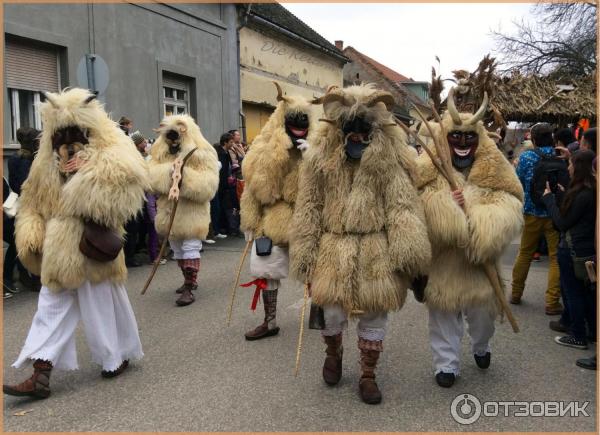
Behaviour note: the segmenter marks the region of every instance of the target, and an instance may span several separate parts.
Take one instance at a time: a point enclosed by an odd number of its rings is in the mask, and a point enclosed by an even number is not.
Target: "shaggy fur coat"
[[[242,164],[245,185],[241,200],[241,229],[246,232],[252,232],[255,239],[264,236],[272,239],[273,244],[280,246],[288,246],[291,221],[298,188],[299,167],[302,158],[301,153],[293,144],[285,129],[285,117],[298,111],[309,115],[309,126],[314,125],[312,104],[301,97],[286,96],[286,101],[280,101],[261,133],[255,138]]]
[[[330,122],[323,122],[309,141],[311,145],[301,167],[299,191],[291,228],[290,267],[292,274],[300,280],[311,282],[313,300],[319,305],[339,304],[347,313],[388,311],[400,309],[405,301],[407,286],[412,278],[428,270],[431,254],[423,210],[411,177],[414,165],[404,134],[394,123],[389,112],[383,103],[368,107],[373,98],[382,93],[369,86],[354,86],[346,89],[331,91],[345,96],[352,106],[339,103],[324,104],[325,113]],[[346,158],[341,122],[344,118],[367,113],[371,119],[373,128],[371,141],[360,161],[352,161]]]
[[[470,306],[487,306],[493,313],[499,311],[492,287],[481,265],[485,262],[497,263],[504,250],[520,232],[523,221],[522,211],[523,191],[514,169],[498,149],[480,121],[475,127],[455,126],[448,114],[442,118],[447,131],[458,130],[475,130],[479,135],[479,144],[469,171],[464,173],[454,170],[457,183],[463,190],[465,201],[464,212],[453,199],[449,185],[443,176],[437,171],[428,155],[424,153],[417,159],[418,173],[418,185],[423,203],[433,252],[432,266],[425,294],[427,304],[438,309],[455,312]],[[432,124],[435,128],[435,134],[439,136],[439,125]],[[461,114],[461,118],[468,119],[471,114]]]
[[[183,158],[192,149],[197,148],[186,163],[182,171],[182,183],[180,189],[179,202],[169,238],[177,240],[194,239],[204,240],[207,236],[210,222],[210,202],[216,193],[219,181],[219,173],[217,153],[214,148],[203,136],[198,126],[189,115],[174,115],[164,118],[159,127],[160,136],[151,148],[151,159],[149,163],[149,170],[152,190],[157,196],[157,213],[155,221],[156,231],[166,237],[170,217],[174,202],[168,199],[168,194],[172,184],[171,172],[175,158]],[[181,147],[178,154],[171,154],[164,135],[173,128],[182,134]]]
[[[123,224],[141,208],[144,198],[144,189],[149,187],[146,163],[132,142],[107,115],[97,100],[86,102],[91,96],[87,90],[73,89],[59,94],[48,94],[48,99],[40,108],[44,128],[41,135],[39,152],[33,162],[29,176],[23,185],[19,211],[16,218],[16,243],[20,260],[33,273],[41,276],[41,283],[53,291],[78,288],[87,280],[93,283],[109,280],[115,283],[125,282],[127,274],[122,250],[114,261],[103,263],[85,257],[78,249],[84,226],[84,220],[91,220],[108,227],[123,235]],[[75,126],[88,131],[88,143],[78,155],[88,162],[73,175],[66,179],[59,171],[59,156],[52,148],[52,136],[59,128]]]

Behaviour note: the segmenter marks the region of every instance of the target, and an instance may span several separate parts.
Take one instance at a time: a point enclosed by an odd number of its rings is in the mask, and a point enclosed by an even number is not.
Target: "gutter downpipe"
[[[241,58],[240,35],[240,30],[247,25],[249,15],[253,4],[249,3],[239,26],[237,27],[236,31],[237,45],[236,43],[237,51],[237,61],[238,69],[240,66]],[[240,100],[239,115],[241,124],[240,127],[241,131],[242,141],[247,144],[246,120],[246,116],[243,111],[243,107],[241,95],[241,77],[238,73],[238,93]]]

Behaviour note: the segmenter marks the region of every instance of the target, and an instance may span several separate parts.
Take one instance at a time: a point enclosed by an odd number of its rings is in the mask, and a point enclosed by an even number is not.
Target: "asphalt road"
[[[388,335],[377,373],[384,400],[380,406],[363,405],[357,393],[359,370],[354,324],[345,335],[344,377],[336,388],[326,387],[320,375],[325,350],[317,331],[306,329],[299,377],[293,375],[302,286],[286,280],[282,287],[278,316],[279,336],[251,343],[244,340],[243,332],[260,323],[262,306],[253,314],[249,309],[252,290],[239,289],[231,327],[224,326],[230,290],[244,242],[239,239],[228,239],[206,247],[199,276],[200,287],[195,305],[176,308],[174,289],[180,285],[180,273],[175,262],[162,266],[146,296],[138,294],[150,270],[150,265],[130,270],[128,290],[138,320],[145,358],[132,364],[125,374],[109,381],[100,377],[100,368],[92,363],[82,331],[78,330],[79,371],[53,372],[51,380],[52,396],[43,402],[4,396],[4,431],[466,431],[596,431],[595,373],[574,366],[575,359],[594,354],[595,347],[585,351],[566,348],[553,343],[554,332],[548,329],[549,317],[544,314],[544,293],[547,262],[532,265],[523,304],[512,308],[523,332],[514,335],[507,321],[498,325],[492,344],[492,365],[486,372],[475,367],[466,336],[463,342],[462,375],[451,390],[438,387],[433,377],[427,333],[427,310],[410,296],[404,308],[391,316]],[[495,408],[485,405],[486,414],[469,426],[455,423],[449,409],[455,396],[469,393],[484,403],[494,401],[586,401],[588,417],[515,417],[513,407],[509,415],[489,416]],[[13,383],[30,375],[30,368],[18,370],[10,367],[21,349],[38,301],[35,293],[23,292],[4,302],[4,382]],[[503,277],[508,281],[517,246],[511,246],[503,260]],[[246,267],[241,280],[250,280]]]

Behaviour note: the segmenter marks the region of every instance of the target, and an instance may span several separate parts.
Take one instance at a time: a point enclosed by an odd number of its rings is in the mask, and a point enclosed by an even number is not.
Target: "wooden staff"
[[[299,370],[300,360],[302,345],[304,329],[304,323],[305,315],[309,293],[309,284],[305,282],[304,289],[304,297],[303,306],[301,311],[300,322],[299,334],[297,346],[296,359],[295,367],[294,376],[297,377]]]
[[[169,199],[173,198],[174,204],[170,217],[167,233],[163,241],[159,254],[156,258],[151,272],[141,292],[142,296],[145,294],[157,270],[163,255],[171,231],[179,201],[179,188],[183,180],[183,168],[187,161],[196,150],[195,146],[183,159],[180,167],[175,169],[173,176],[173,184],[169,193]],[[174,192],[176,196],[172,196]],[[179,171],[179,178],[177,175]]]
[[[431,160],[434,164],[448,182],[452,191],[456,191],[458,188],[454,175],[452,167],[449,144],[447,142],[447,133],[439,115],[435,108],[430,104],[433,113],[436,120],[440,126],[441,134],[444,144],[437,140],[435,135],[431,127],[424,116],[416,106],[414,107],[418,115],[425,124],[434,142],[439,161]],[[515,318],[506,302],[504,293],[498,277],[498,272],[494,264],[489,262],[483,264],[484,271],[494,291],[496,298],[509,321],[514,332],[518,333],[520,330]],[[427,154],[431,157],[432,153],[423,142],[419,140],[422,147],[426,150]],[[414,137],[418,137],[415,132]]]
[[[251,239],[246,244],[239,264],[237,272],[236,279],[230,293],[231,293],[230,301],[227,318],[227,326],[231,325],[230,324],[235,297],[237,288],[239,284],[241,272],[245,259],[250,248],[253,242]]]

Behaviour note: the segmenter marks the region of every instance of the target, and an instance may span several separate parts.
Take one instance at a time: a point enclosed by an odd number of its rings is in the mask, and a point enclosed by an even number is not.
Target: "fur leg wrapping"
[[[342,373],[343,345],[342,347],[342,333],[337,333],[339,334],[328,336],[322,336],[327,346],[326,351],[326,358],[324,363],[322,372],[324,381],[331,386],[336,385],[340,381]]]

